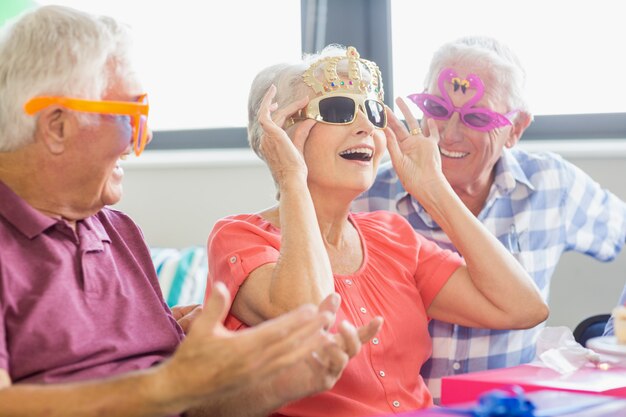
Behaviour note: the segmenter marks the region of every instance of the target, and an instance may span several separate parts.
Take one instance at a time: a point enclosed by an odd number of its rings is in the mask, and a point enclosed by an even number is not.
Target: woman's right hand
[[[276,88],[273,84],[265,94],[258,111],[258,120],[264,132],[260,142],[260,150],[266,161],[276,182],[280,185],[291,179],[296,178],[306,181],[307,169],[303,154],[304,145],[311,129],[316,124],[314,120],[308,119],[294,124],[285,129],[282,128],[289,117],[307,105],[309,98],[304,97],[280,109],[277,108],[277,103],[273,102],[276,92]]]

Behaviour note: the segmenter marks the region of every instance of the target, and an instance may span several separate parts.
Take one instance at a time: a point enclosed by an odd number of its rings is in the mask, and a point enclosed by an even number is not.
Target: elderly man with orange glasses
[[[29,12],[4,29],[0,44],[0,313],[0,416],[141,416],[266,415],[284,404],[333,386],[348,362],[378,331],[378,321],[357,329],[346,322],[333,335],[330,331],[340,299],[333,293],[318,307],[308,305],[245,332],[231,333],[221,325],[228,310],[228,292],[223,285],[216,285],[203,310],[198,305],[169,310],[163,300],[148,250],[138,227],[127,216],[108,207],[121,199],[123,173],[117,161],[132,152],[139,156],[152,138],[147,126],[148,100],[130,64],[128,30],[110,18],[94,16],[63,7],[49,6]]]

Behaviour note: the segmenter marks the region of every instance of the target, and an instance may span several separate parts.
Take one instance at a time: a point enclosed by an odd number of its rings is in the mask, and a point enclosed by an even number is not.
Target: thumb
[[[326,331],[333,325],[339,306],[341,302],[341,296],[337,293],[332,293],[323,300],[320,304],[318,310],[320,312],[328,312],[332,317],[332,322],[327,325],[325,329]]]
[[[206,329],[215,327],[217,323],[222,324],[230,308],[231,303],[229,291],[224,284],[220,282],[216,282],[213,286],[210,296],[205,303],[202,311],[197,318],[192,324],[194,326],[200,326]]]

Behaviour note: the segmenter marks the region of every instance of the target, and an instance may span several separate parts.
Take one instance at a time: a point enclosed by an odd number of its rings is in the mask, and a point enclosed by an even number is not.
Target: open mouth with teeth
[[[366,148],[353,148],[355,149],[350,149],[340,152],[339,155],[343,158],[349,160],[354,160],[367,162],[371,160],[373,156],[373,152],[372,149]]]
[[[449,158],[454,158],[459,159],[457,158],[462,158],[468,155],[468,153],[462,152],[456,152],[447,150],[443,148],[439,147],[440,153],[444,156],[448,157]]]

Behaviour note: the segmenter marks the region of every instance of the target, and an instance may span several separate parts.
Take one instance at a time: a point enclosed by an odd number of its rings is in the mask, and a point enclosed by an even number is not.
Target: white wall
[[[183,247],[191,245],[205,245],[207,237],[215,221],[229,214],[256,212],[275,203],[273,182],[265,165],[249,150],[201,151],[146,151],[141,158],[125,161],[124,199],[116,207],[126,212],[141,226],[150,245],[166,247]],[[620,255],[616,261],[604,264],[582,255],[567,253],[562,259],[555,275],[552,287],[550,325],[566,325],[572,327],[586,316],[611,311],[626,281],[626,254]],[[519,145],[530,150],[546,149],[556,151],[587,172],[601,184],[626,201],[626,141],[596,141],[585,144],[560,141],[561,142],[523,143]]]

